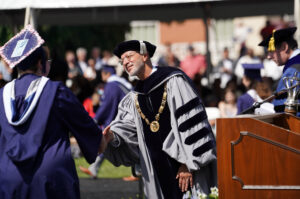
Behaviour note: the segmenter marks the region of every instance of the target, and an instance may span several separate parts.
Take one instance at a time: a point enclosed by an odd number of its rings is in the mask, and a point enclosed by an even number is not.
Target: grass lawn
[[[102,164],[98,173],[97,177],[100,178],[120,178],[128,176],[132,175],[131,174],[131,167],[119,166],[121,167],[116,167],[109,162],[109,161],[105,159]],[[77,158],[73,160],[75,160],[75,163],[77,171],[79,178],[89,178],[90,176],[80,171],[79,166],[83,166],[87,168],[88,168],[89,165],[84,158]]]

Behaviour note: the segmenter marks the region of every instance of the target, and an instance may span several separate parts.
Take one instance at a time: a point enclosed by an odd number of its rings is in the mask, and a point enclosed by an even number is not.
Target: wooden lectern
[[[269,198],[272,199],[293,199],[300,198],[300,118],[287,114],[283,113],[281,114],[276,114],[260,116],[256,115],[243,115],[232,118],[219,118],[216,123],[217,127],[217,147],[218,169],[218,177],[219,199],[254,199],[256,198],[263,199]]]

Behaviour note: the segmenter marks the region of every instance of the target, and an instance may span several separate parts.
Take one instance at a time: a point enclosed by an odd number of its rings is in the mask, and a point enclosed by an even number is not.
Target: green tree
[[[13,28],[9,26],[0,26],[0,46],[4,45],[10,38],[14,36]]]
[[[38,28],[40,34],[45,40],[47,45],[51,50],[52,55],[56,55],[64,59],[64,54],[66,50],[75,50],[79,47],[85,47],[88,51],[96,45],[102,49],[113,50],[116,44],[124,40],[125,33],[129,28],[129,24],[123,25],[99,25],[77,26],[42,26]]]
[[[92,47],[97,46],[101,48],[101,49],[112,50],[117,44],[125,39],[125,32],[129,30],[129,24],[121,24],[115,25],[108,24],[106,25],[96,25],[74,26],[54,26],[44,25],[38,26],[37,30],[41,36],[46,42],[46,44],[49,48],[52,56],[57,56],[64,59],[64,53],[68,50],[75,50],[79,47],[86,47],[89,51]],[[10,38],[14,36],[14,29],[9,26],[0,26],[0,46],[7,42]],[[17,32],[19,31],[24,27],[19,27]]]

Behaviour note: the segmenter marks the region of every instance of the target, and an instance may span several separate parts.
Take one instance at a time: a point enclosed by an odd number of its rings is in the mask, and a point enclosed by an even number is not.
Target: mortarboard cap
[[[268,51],[275,51],[275,46],[285,41],[288,41],[292,39],[294,34],[297,29],[297,27],[292,27],[290,28],[281,29],[277,30],[273,30],[273,33],[270,35],[264,40],[258,44],[259,46],[268,47]]]
[[[0,54],[7,63],[8,63],[11,69],[21,62],[30,55],[44,43],[44,41],[37,32],[33,28],[31,25],[28,25],[23,29],[16,35],[0,48]]]
[[[132,40],[128,40],[130,41],[125,41],[118,44],[114,50],[114,54],[120,58],[121,58],[121,55],[125,52],[131,50],[139,52],[140,54],[144,54],[148,53],[150,57],[152,57],[156,49],[156,46],[146,41]]]
[[[257,80],[261,80],[261,76],[260,71],[263,67],[263,64],[261,63],[258,63],[254,64],[242,64],[242,65],[244,69],[244,75],[249,78],[252,79]]]
[[[102,67],[102,71],[108,72],[112,74],[116,74],[116,71],[114,66],[110,65],[103,65]]]

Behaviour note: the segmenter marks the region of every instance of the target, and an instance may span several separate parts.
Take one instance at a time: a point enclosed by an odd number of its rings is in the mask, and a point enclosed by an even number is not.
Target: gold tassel
[[[269,41],[268,47],[268,51],[270,52],[274,52],[275,50],[275,41],[274,34],[276,30],[273,30],[272,36]]]

